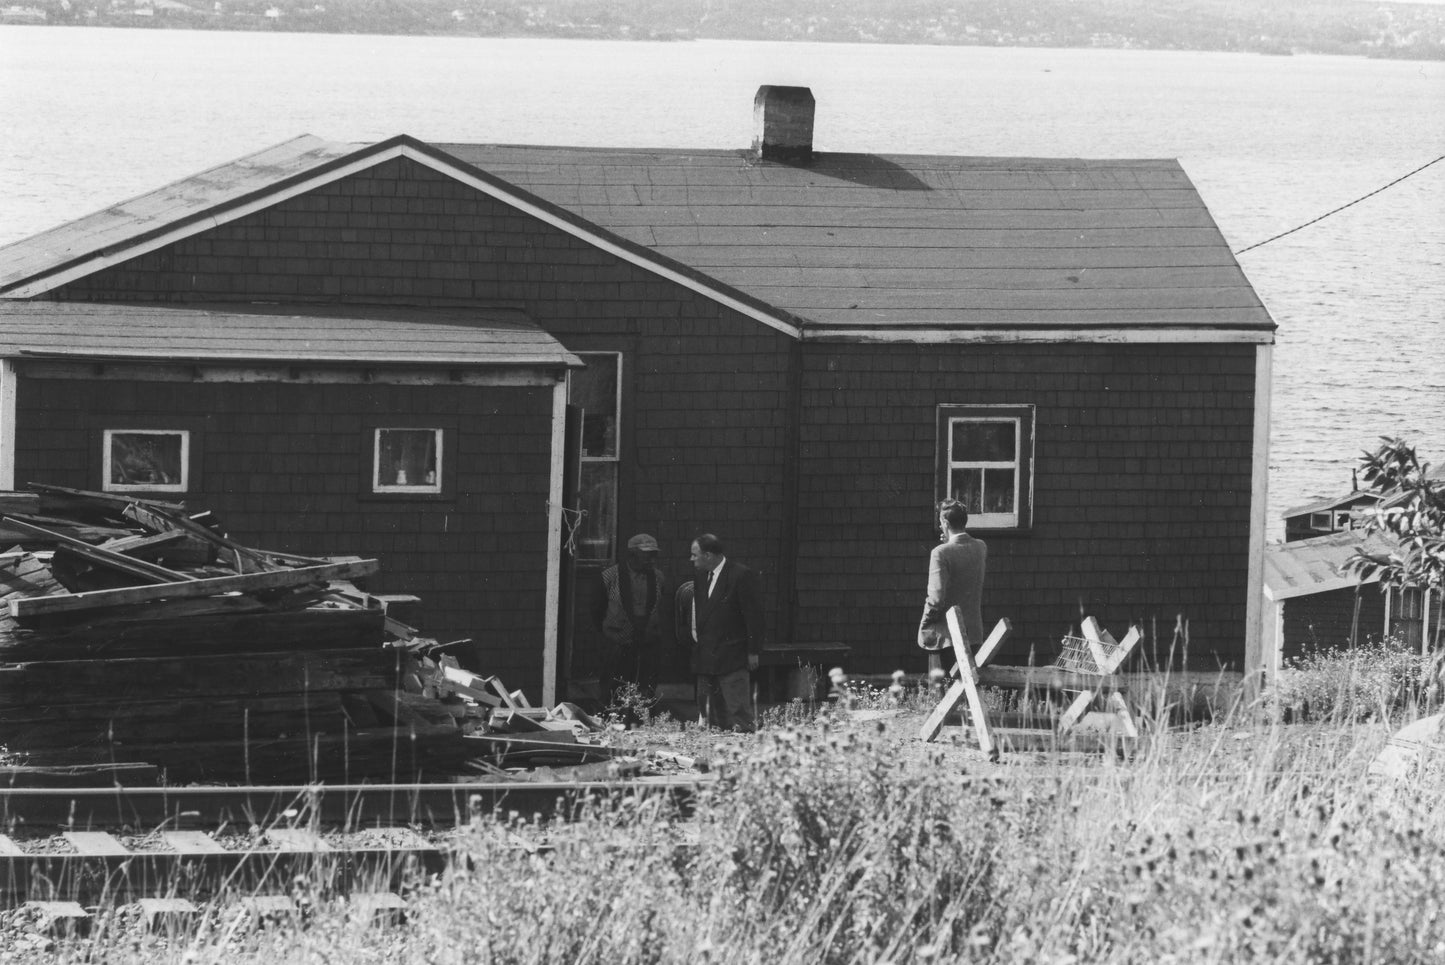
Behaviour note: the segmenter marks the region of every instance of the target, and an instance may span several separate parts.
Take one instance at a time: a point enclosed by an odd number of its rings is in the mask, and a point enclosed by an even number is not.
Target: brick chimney
[[[803,87],[764,85],[759,88],[754,101],[754,121],[755,135],[752,147],[754,158],[792,163],[807,163],[811,161],[814,122],[815,100],[809,88]]]

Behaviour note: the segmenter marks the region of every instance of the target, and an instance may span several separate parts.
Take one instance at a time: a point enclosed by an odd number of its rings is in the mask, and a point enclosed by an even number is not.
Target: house
[[[1272,321],[1177,161],[852,155],[813,150],[814,98],[806,88],[762,87],[752,149],[683,151],[423,143],[403,135],[369,146],[299,138],[0,250],[0,344],[8,346],[0,396],[0,444],[14,479],[95,486],[106,465],[103,433],[139,429],[190,433],[188,486],[252,544],[288,548],[293,526],[377,527],[378,545],[341,533],[336,551],[376,553],[385,569],[377,591],[424,596],[432,634],[474,638],[481,655],[549,694],[587,664],[586,592],[593,574],[634,531],[656,535],[673,575],[685,579],[689,540],[706,530],[762,573],[772,641],[849,646],[851,670],[878,673],[922,663],[914,641],[940,497],[963,498],[990,550],[984,621],[1012,620],[1015,662],[1042,660],[1085,613],[1111,628],[1189,623],[1193,665],[1258,668]],[[315,376],[307,359],[254,358],[266,338],[254,316],[298,319],[288,352],[315,345],[305,318],[384,332],[367,359],[346,360],[351,395]],[[418,493],[413,474],[376,492],[383,415],[419,446],[431,431],[459,475]],[[487,355],[503,323],[530,347],[520,374]],[[87,317],[36,357],[13,333]],[[448,316],[455,338],[430,350],[407,335]],[[488,373],[487,393],[450,392],[458,373]],[[423,384],[399,383],[411,352],[426,352]],[[63,400],[69,435],[40,425]],[[322,384],[338,394],[323,420],[313,399]],[[446,363],[464,344],[475,369]],[[582,414],[558,423],[561,396]],[[284,428],[290,449],[267,449]],[[204,341],[211,356],[170,333]]]
[[[1379,500],[1378,495],[1355,486],[1349,494],[1332,497],[1323,497],[1302,505],[1285,510],[1282,515],[1284,521],[1286,542],[1351,530],[1355,526],[1361,512],[1375,506]]]
[[[1309,650],[1339,648],[1391,637],[1398,638],[1406,648],[1424,652],[1439,635],[1441,623],[1441,594],[1419,587],[1391,587],[1381,584],[1377,574],[1362,580],[1345,566],[1358,553],[1387,557],[1397,546],[1386,534],[1366,531],[1360,524],[1363,514],[1381,504],[1381,495],[1353,486],[1348,494],[1321,498],[1284,511],[1285,542],[1266,547],[1263,591],[1266,603],[1263,632],[1266,667],[1278,667]],[[1440,478],[1437,470],[1429,478]]]

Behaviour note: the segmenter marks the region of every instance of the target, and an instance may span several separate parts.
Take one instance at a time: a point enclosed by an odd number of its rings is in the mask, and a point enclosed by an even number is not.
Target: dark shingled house
[[[300,138],[1,250],[4,480],[95,487],[108,480],[107,433],[189,432],[185,496],[215,508],[245,542],[307,552],[375,553],[385,568],[375,590],[424,596],[430,633],[472,637],[489,666],[551,696],[573,637],[584,674],[586,627],[573,619],[569,578],[611,559],[631,532],[654,533],[674,574],[684,578],[690,537],[711,530],[763,575],[773,641],[848,645],[850,669],[874,673],[923,665],[913,643],[940,496],[964,497],[990,550],[984,621],[1012,620],[1013,660],[1044,659],[1085,613],[1119,634],[1134,620],[1167,634],[1183,616],[1196,666],[1258,667],[1272,321],[1177,161],[876,156],[812,151],[812,96],[802,88],[762,88],[752,150],[675,151],[422,143],[404,136],[367,146]],[[446,455],[427,491],[395,479],[397,467],[426,472],[429,438]],[[562,396],[586,413],[564,427]]]

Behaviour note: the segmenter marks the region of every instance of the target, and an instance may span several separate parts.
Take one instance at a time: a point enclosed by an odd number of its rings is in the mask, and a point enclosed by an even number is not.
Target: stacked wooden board
[[[6,763],[53,767],[148,763],[171,784],[197,781],[417,780],[427,772],[455,769],[468,754],[455,720],[435,704],[399,686],[406,650],[389,644],[412,639],[415,632],[387,616],[383,603],[350,583],[378,571],[376,560],[307,558],[246,547],[227,538],[205,514],[191,515],[179,504],[36,486],[31,493],[0,494],[0,743]]]

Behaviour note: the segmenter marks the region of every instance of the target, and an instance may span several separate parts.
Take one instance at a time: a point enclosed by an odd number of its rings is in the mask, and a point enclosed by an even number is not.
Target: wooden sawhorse
[[[1116,673],[1142,640],[1142,632],[1135,626],[1122,641],[1116,641],[1089,616],[1082,623],[1083,637],[1066,637],[1064,649],[1056,663],[1047,667],[996,667],[989,664],[1012,629],[1007,619],[999,621],[975,656],[969,650],[957,606],[947,613],[947,622],[957,663],[953,672],[957,678],[919,730],[920,740],[931,741],[937,737],[949,715],[965,700],[978,743],[990,760],[998,761],[999,746],[979,689],[983,686],[1042,693],[1057,692],[1075,694],[1067,709],[1048,727],[1028,727],[1011,732],[1019,736],[1044,737],[1055,743],[1066,736],[1103,695],[1106,710],[1115,716],[1125,737],[1137,740],[1138,730],[1123,694],[1123,686]]]

